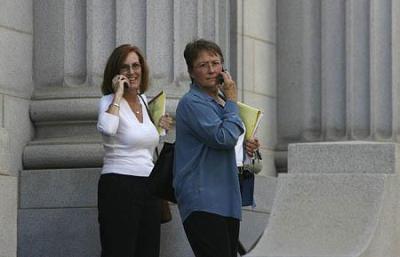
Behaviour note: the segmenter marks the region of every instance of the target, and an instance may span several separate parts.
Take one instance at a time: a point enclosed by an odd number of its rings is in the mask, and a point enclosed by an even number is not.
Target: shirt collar
[[[197,96],[203,99],[203,100],[210,101],[215,101],[215,99],[214,98],[210,96],[201,89],[197,84],[193,83],[192,83],[190,87],[191,90],[190,90],[192,94]]]

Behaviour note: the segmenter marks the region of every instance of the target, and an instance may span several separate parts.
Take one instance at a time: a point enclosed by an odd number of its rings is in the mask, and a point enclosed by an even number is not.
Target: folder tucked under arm
[[[258,127],[263,114],[260,109],[255,108],[246,104],[239,102],[237,104],[239,108],[239,114],[246,128],[246,132],[245,137],[246,140],[251,138],[254,137]]]
[[[162,116],[165,115],[166,111],[166,94],[162,91],[147,103],[152,117],[155,124],[160,135],[163,136],[166,134],[166,131],[158,125]]]

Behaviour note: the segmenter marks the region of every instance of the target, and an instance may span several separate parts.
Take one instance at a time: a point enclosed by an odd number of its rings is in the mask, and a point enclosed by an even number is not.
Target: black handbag
[[[156,196],[162,199],[175,203],[177,202],[175,197],[173,185],[173,175],[174,157],[175,143],[171,143],[165,142],[152,171],[149,177],[148,186],[151,193]]]
[[[176,203],[176,201],[172,184],[173,173],[174,155],[174,143],[169,143],[165,142],[162,150],[159,154],[156,147],[157,160],[148,178],[148,189],[150,193],[157,197],[161,199],[161,214],[160,221],[162,224],[171,221],[172,217],[170,207],[168,201]],[[148,107],[141,95],[139,95],[142,101],[145,105],[147,112],[151,121],[155,124]]]

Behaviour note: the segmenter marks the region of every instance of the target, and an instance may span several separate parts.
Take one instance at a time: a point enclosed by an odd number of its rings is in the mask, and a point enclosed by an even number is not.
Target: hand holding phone
[[[127,78],[124,76],[119,74],[115,76],[112,81],[112,87],[115,94],[122,95],[124,91],[125,88],[126,90],[129,86],[129,82]]]
[[[224,83],[224,79],[222,74],[219,74],[217,77],[218,84],[223,84]],[[225,72],[224,68],[222,68],[222,72]]]
[[[221,75],[223,79],[223,83],[220,85],[220,89],[225,96],[227,100],[237,101],[237,94],[236,85],[229,73],[226,71],[224,71],[224,72],[219,75]]]
[[[124,89],[130,88],[129,87],[129,82],[125,81],[124,82]]]

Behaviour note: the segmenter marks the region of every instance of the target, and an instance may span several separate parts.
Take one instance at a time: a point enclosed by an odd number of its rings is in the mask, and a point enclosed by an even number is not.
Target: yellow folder
[[[246,128],[246,132],[245,137],[246,140],[255,136],[256,131],[259,125],[261,118],[263,114],[260,109],[250,106],[241,102],[238,102],[239,112],[240,117],[242,120]]]
[[[155,124],[160,135],[165,135],[165,133],[166,133],[164,129],[158,126],[160,120],[163,115],[165,114],[166,110],[166,94],[162,90],[161,92],[148,102],[148,104],[149,110]]]

